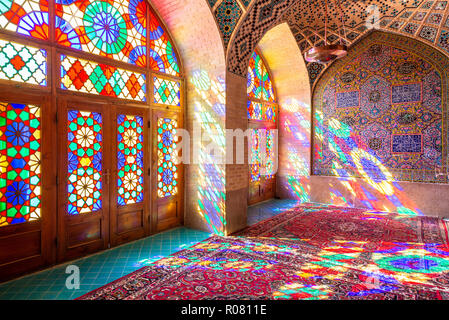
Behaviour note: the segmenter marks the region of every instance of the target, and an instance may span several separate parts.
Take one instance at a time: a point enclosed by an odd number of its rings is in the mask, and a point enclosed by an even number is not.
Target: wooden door
[[[183,166],[179,159],[183,155],[176,151],[176,146],[179,141],[177,137],[177,129],[182,127],[182,120],[181,113],[158,110],[153,110],[152,117],[152,150],[153,148],[151,171],[152,169],[152,184],[153,190],[152,194],[153,212],[153,232],[159,232],[174,227],[183,223]]]
[[[141,238],[150,233],[150,188],[149,153],[150,147],[148,133],[148,109],[128,107],[113,107],[114,113],[112,121],[113,127],[112,161],[111,202],[110,208],[111,212],[110,226],[111,236],[111,245],[115,246],[123,243]]]
[[[59,102],[58,116],[59,130],[59,175],[58,246],[58,261],[73,259],[106,248],[109,243],[109,210],[111,177],[110,166],[111,131],[108,106],[104,104],[90,104],[85,100],[61,100]]]
[[[256,159],[260,160],[262,156],[258,153],[267,152],[268,144],[266,148],[260,148],[260,144],[267,143],[270,135],[269,130],[275,129],[275,126],[261,122],[250,122],[249,127],[251,130],[251,135],[249,138],[251,142],[249,150],[250,158],[254,162],[249,164],[249,184],[248,205],[252,205],[274,198],[276,189],[276,174],[264,175],[262,168],[263,164],[256,161]],[[276,157],[277,150],[274,145],[274,141],[275,137],[271,134],[271,149]],[[261,135],[265,135],[263,139]]]
[[[0,102],[0,281],[8,280],[14,276],[20,275],[53,262],[52,245],[55,238],[53,231],[56,219],[51,214],[55,209],[51,200],[56,194],[54,184],[56,174],[52,156],[52,150],[54,138],[51,129],[54,124],[54,120],[50,102],[45,94],[24,94],[22,90],[1,88],[0,93],[1,97]]]

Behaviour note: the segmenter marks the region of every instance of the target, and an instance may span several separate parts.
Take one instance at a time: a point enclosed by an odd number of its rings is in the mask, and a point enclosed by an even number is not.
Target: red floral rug
[[[366,209],[331,206],[309,205],[311,204],[298,207],[280,214],[272,218],[260,222],[236,234],[247,236],[306,239],[310,242],[319,246],[328,241],[337,240],[367,241],[374,242],[380,241],[397,242],[442,243],[449,243],[448,223],[441,219],[430,217],[414,216],[366,210]]]
[[[212,237],[189,248],[154,263],[78,299],[129,299],[133,300],[180,299],[186,300],[215,299],[330,299],[334,300],[357,299],[449,299],[449,250],[447,226],[441,219],[403,216],[348,208],[313,206],[301,206],[259,223],[232,237]]]

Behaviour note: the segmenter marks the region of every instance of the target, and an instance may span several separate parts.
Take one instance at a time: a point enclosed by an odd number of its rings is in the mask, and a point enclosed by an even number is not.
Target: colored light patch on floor
[[[426,256],[426,257],[414,255],[406,255],[408,256],[390,257],[378,260],[376,262],[379,266],[385,269],[390,270],[411,273],[436,273],[445,272],[449,270],[449,260],[443,258],[437,257]]]

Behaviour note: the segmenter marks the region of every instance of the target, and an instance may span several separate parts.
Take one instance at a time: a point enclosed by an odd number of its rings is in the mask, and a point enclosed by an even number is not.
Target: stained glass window
[[[261,164],[260,151],[260,130],[256,129],[252,129],[254,130],[251,130],[250,141],[251,142],[250,147],[250,152],[251,156],[250,161],[250,176],[251,182],[256,182],[260,181],[261,176],[260,173]]]
[[[56,39],[59,44],[87,52],[146,67],[146,47],[147,5],[145,0],[56,0],[57,7],[56,32]]]
[[[275,165],[275,149],[274,151],[275,143],[275,136],[273,131],[271,130],[266,130],[266,155],[267,153],[265,168],[265,177],[266,179],[270,179],[274,178],[276,170]]]
[[[274,123],[276,122],[277,106],[278,105],[274,104],[265,103],[263,106],[263,120],[265,121],[274,122]]]
[[[41,133],[40,110],[39,106],[16,104],[0,103],[0,226],[4,226],[39,219],[40,217],[41,189],[41,173],[40,169],[41,157]]]
[[[104,96],[115,97],[139,101],[146,101],[146,83],[144,74],[136,73],[107,65],[63,55],[61,55],[61,88],[74,91],[104,95]]]
[[[256,102],[249,100],[248,101],[247,111],[248,113],[248,119],[255,120],[262,120],[262,103]]]
[[[143,151],[143,118],[138,116],[118,115],[117,120],[118,127],[117,130],[118,151],[117,155],[118,185],[118,205],[126,205],[135,203],[139,203],[143,201],[143,174],[144,170]]]
[[[247,111],[248,119],[252,120],[256,120],[265,121],[276,123],[277,105],[273,103],[263,103],[257,102],[250,100],[248,100],[247,105]]]
[[[263,95],[262,99],[266,101],[273,102],[275,101],[274,91],[272,82],[268,72],[266,68],[265,67],[265,71],[266,73],[264,77],[265,81],[264,79]]]
[[[154,102],[160,104],[175,106],[181,106],[181,101],[180,90],[181,84],[177,81],[173,81],[156,77],[154,77]]]
[[[75,215],[94,212],[102,209],[102,154],[103,150],[102,118],[101,114],[94,112],[87,112],[75,110],[70,110],[68,114],[68,201],[67,212],[71,215]]]
[[[259,54],[255,51],[251,57],[248,69],[247,85],[248,103],[247,110],[248,108],[248,119],[253,120],[258,120],[276,122],[276,108],[274,91],[273,86],[268,70]]]
[[[178,193],[178,160],[176,154],[176,141],[175,141],[177,126],[178,125],[176,120],[167,118],[159,118],[158,121],[157,133],[158,163],[158,197],[163,198],[175,195]]]
[[[36,38],[45,40],[49,38],[49,25],[48,0],[0,0],[0,28],[5,29]]]
[[[274,178],[276,172],[275,161],[275,135],[273,129],[252,129],[250,136],[250,176],[251,182],[256,182],[260,181],[262,176],[266,179],[270,179]],[[264,143],[266,147],[262,147]]]
[[[168,37],[167,33],[164,31],[155,15],[150,11],[150,21],[149,25],[150,31],[150,39],[149,43],[150,49],[150,65],[153,70],[158,71],[179,77],[180,73],[178,59],[175,53],[174,48]]]
[[[264,77],[267,73],[266,68],[260,56],[255,52],[253,52],[249,64],[247,80],[247,93],[250,98],[262,99],[262,95],[264,84]]]
[[[0,40],[0,79],[11,80],[20,82],[45,86],[47,83],[47,55],[45,50],[6,41]]]
[[[247,82],[247,92],[248,96],[247,109],[247,115],[249,120],[253,120],[260,121],[261,125],[258,125],[259,129],[254,129],[251,135],[250,162],[250,176],[251,182],[256,182],[260,181],[262,176],[266,179],[272,179],[275,175],[275,163],[276,157],[274,148],[276,143],[274,133],[271,128],[273,128],[277,121],[277,112],[278,106],[276,103],[272,81],[269,74],[268,69],[260,55],[254,50],[249,63]],[[262,149],[262,143],[266,143],[266,147]]]

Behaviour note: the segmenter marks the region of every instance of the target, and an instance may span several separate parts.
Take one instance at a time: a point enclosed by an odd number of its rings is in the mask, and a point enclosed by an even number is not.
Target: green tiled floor
[[[54,300],[62,300],[73,299],[109,283],[146,265],[192,245],[209,237],[210,233],[184,228],[178,228],[134,242],[59,266],[0,285],[0,300],[18,299],[33,300],[37,299]],[[70,290],[66,288],[65,283],[68,276],[65,272],[68,265],[77,265],[80,270],[80,290]]]
[[[299,202],[295,200],[271,200],[264,202],[248,207],[247,220],[247,225],[252,225],[258,222],[272,217],[280,213],[299,205]]]
[[[144,266],[192,245],[209,237],[209,233],[181,227],[134,242],[81,259],[15,280],[0,285],[0,300],[65,300],[74,299],[93,290],[139,269]],[[291,208],[298,204],[295,200],[272,200],[248,208],[248,226],[273,216]],[[77,265],[80,270],[80,290],[67,290],[65,283],[68,276],[65,272],[68,265]]]

